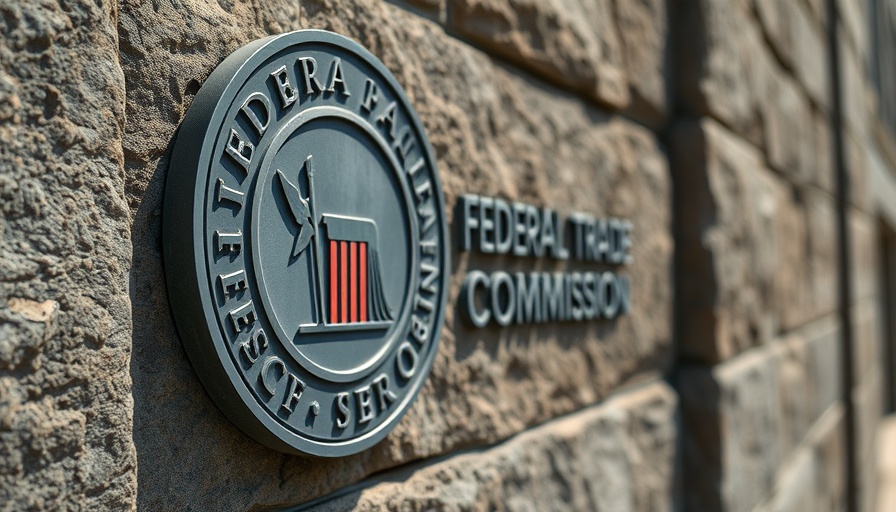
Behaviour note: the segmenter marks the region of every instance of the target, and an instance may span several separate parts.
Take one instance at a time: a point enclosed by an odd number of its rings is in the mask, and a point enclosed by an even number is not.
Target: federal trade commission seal
[[[443,197],[433,154],[422,126],[395,78],[375,57],[352,40],[326,31],[305,30],[255,41],[232,54],[211,75],[196,96],[177,135],[167,181],[164,211],[164,261],[171,305],[190,360],[209,394],[230,420],[260,442],[283,452],[339,457],[364,450],[383,438],[397,423],[421,387],[435,356],[442,321],[449,267]]]

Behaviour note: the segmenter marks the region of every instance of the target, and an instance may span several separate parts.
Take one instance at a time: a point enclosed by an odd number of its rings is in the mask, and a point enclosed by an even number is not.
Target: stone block
[[[841,36],[844,41],[848,42],[850,51],[854,53],[858,56],[860,62],[867,62],[870,39],[869,12],[869,4],[868,0],[837,0],[838,15],[841,27]]]
[[[129,86],[125,149],[125,169],[135,251],[132,278],[134,322],[135,436],[138,456],[154,462],[141,466],[139,506],[148,509],[183,509],[201,499],[207,508],[243,508],[294,503],[318,497],[375,473],[424,458],[500,442],[532,426],[596,402],[620,386],[666,370],[673,360],[671,327],[672,281],[671,193],[666,158],[654,136],[644,128],[584,104],[579,97],[521,76],[446,33],[441,26],[385,2],[344,0],[303,6],[284,0],[255,5],[235,4],[232,9],[209,9],[203,1],[127,3],[120,9],[121,60]],[[171,142],[178,124],[197,89],[218,62],[241,45],[262,35],[305,27],[326,28],[353,37],[379,57],[403,85],[429,134],[438,162],[450,220],[458,196],[467,193],[485,194],[573,211],[628,217],[635,226],[634,262],[624,270],[632,279],[633,312],[614,323],[566,324],[474,329],[454,313],[461,282],[469,269],[520,271],[551,268],[551,263],[455,252],[453,256],[453,274],[440,349],[425,387],[404,419],[384,442],[363,454],[339,460],[309,460],[285,456],[260,446],[231,426],[207,397],[185,357],[169,313],[160,252],[160,208]],[[191,417],[189,424],[171,419]]]
[[[803,5],[808,9],[812,19],[812,22],[822,30],[825,30],[827,25],[827,9],[825,0],[802,0]]]
[[[841,399],[842,391],[843,373],[841,367],[842,358],[841,353],[839,324],[834,316],[830,316],[808,326],[800,331],[806,337],[809,354],[808,363],[811,380],[810,387],[813,391],[815,400],[814,407],[814,417],[819,417]]]
[[[779,476],[774,490],[770,500],[756,508],[756,512],[814,512],[822,509],[819,505],[819,496],[817,486],[817,468],[812,449],[807,447],[798,452]]]
[[[44,1],[0,3],[0,229],[0,508],[27,510],[109,510],[133,508],[136,495],[136,460],[132,436],[132,402],[129,366],[131,325],[128,282],[131,253],[121,142],[125,99],[125,81],[119,65],[115,1]]]
[[[872,217],[853,210],[848,218],[850,234],[851,274],[853,278],[852,291],[852,302],[856,303],[865,299],[876,296],[880,293],[878,280],[879,262],[879,251],[875,221]]]
[[[807,265],[807,218],[791,189],[763,165],[760,152],[711,120],[678,125],[673,132],[673,166],[676,172],[680,228],[678,272],[679,276],[681,328],[681,348],[689,356],[710,363],[726,359],[750,347],[769,341],[781,327],[794,328],[813,316],[809,269]]]
[[[495,447],[463,454],[383,476],[358,489],[318,502],[315,509],[323,512],[347,510],[365,511],[384,510],[466,510],[551,511],[604,510],[657,511],[672,510],[677,498],[672,482],[676,481],[676,449],[677,427],[675,394],[663,384],[655,383],[643,389],[627,393],[606,403],[542,425]]]
[[[804,262],[810,279],[809,286],[810,307],[812,312],[811,317],[814,318],[834,312],[838,306],[838,283],[837,278],[838,266],[836,217],[834,199],[826,193],[811,189],[803,190],[803,202],[802,211],[806,218],[806,234],[807,238],[805,258]]]
[[[775,352],[765,349],[756,349],[714,367],[691,366],[682,368],[676,377],[683,419],[684,470],[688,478],[687,510],[747,512],[761,503],[770,492],[783,457],[778,434],[781,430],[779,369]]]
[[[817,171],[815,167],[818,148],[815,144],[815,127],[813,123],[811,104],[797,83],[782,71],[769,71],[768,76],[766,100],[763,106],[764,145],[769,166],[777,170],[794,184],[805,185],[813,182]],[[793,5],[789,3],[776,3],[776,5]]]
[[[812,122],[814,129],[814,134],[813,143],[815,150],[813,154],[812,166],[815,171],[813,182],[821,188],[831,194],[834,194],[834,174],[832,162],[833,154],[831,149],[833,146],[832,131],[830,125],[830,119],[828,115],[817,108],[813,108]]]
[[[793,11],[794,64],[796,78],[801,83],[817,106],[825,110],[830,107],[829,62],[825,33],[803,4],[798,4]]]
[[[451,0],[449,4],[449,27],[461,36],[489,52],[511,60],[553,82],[573,89],[616,108],[622,108],[628,105],[630,99],[623,48],[613,14],[612,0],[589,2],[578,0]]]
[[[661,126],[669,111],[668,89],[666,79],[669,74],[668,63],[669,55],[667,42],[669,38],[667,0],[614,0],[613,4],[620,40],[622,45],[626,75],[630,89],[631,104],[628,108],[628,114],[633,117],[656,127]]]
[[[881,330],[882,322],[880,317],[881,305],[877,299],[871,298],[862,301],[854,305],[852,310],[853,332],[853,349],[855,384],[857,386],[864,385],[865,379],[873,376],[877,373],[884,371],[885,354],[882,346],[883,338]]]
[[[776,342],[775,350],[778,358],[778,390],[780,410],[779,448],[782,460],[786,460],[791,452],[799,446],[812,425],[818,419],[818,398],[816,390],[813,386],[817,381],[813,364],[816,353],[803,333],[791,335],[784,339]]]
[[[819,422],[816,428],[818,434],[813,440],[812,444],[815,454],[816,468],[818,475],[816,490],[818,510],[841,511],[846,510],[846,472],[845,468],[847,453],[845,442],[845,422],[842,408],[838,405],[831,409]]]
[[[867,139],[861,139],[853,130],[847,129],[844,133],[846,169],[849,182],[849,190],[848,199],[851,206],[866,213],[872,213],[870,186],[870,173],[868,157],[868,151],[874,151],[869,147],[874,143]]]
[[[870,110],[871,102],[868,88],[871,87],[870,76],[853,47],[849,44],[846,32],[841,28],[838,41],[840,50],[841,70],[840,68],[844,120],[848,127],[863,139],[872,139]],[[840,0],[852,3],[854,0]]]
[[[769,499],[757,508],[757,512],[786,512],[803,511],[810,512],[820,510],[841,511],[845,510],[844,493],[845,489],[844,444],[845,437],[842,408],[838,406],[830,409],[813,425],[812,430],[778,475],[776,484]]]
[[[753,0],[754,8],[765,35],[769,41],[772,49],[785,66],[790,69],[793,65],[793,58],[794,46],[792,26],[794,15],[793,10],[799,8],[797,2],[782,2],[774,0]]]
[[[689,36],[682,40],[680,50],[676,52],[677,74],[679,90],[688,109],[698,114],[712,116],[741,136],[759,146],[762,141],[761,99],[764,102],[768,70],[771,65],[771,56],[764,44],[760,27],[753,16],[747,0],[698,0],[681,6],[677,21],[682,27],[680,32]]]
[[[871,511],[877,492],[877,465],[878,445],[877,432],[883,415],[882,378],[882,372],[878,369],[866,371],[861,382],[854,387],[853,395],[856,423],[856,457],[858,480],[859,509],[865,511]]]

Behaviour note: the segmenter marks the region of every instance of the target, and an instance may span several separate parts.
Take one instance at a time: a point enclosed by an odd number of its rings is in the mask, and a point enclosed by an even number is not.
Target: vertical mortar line
[[[673,353],[673,363],[664,378],[675,393],[679,404],[676,419],[678,433],[676,441],[675,466],[673,480],[673,497],[672,510],[681,511],[686,510],[688,501],[688,493],[691,488],[685,469],[685,440],[689,433],[682,411],[683,403],[679,388],[680,384],[678,372],[685,362],[682,356],[682,345],[681,328],[683,308],[680,296],[683,277],[681,273],[681,259],[682,229],[679,212],[681,200],[681,188],[675,166],[674,159],[676,150],[673,146],[673,132],[677,122],[694,116],[687,110],[680,91],[677,60],[682,44],[682,37],[688,37],[684,33],[680,21],[684,16],[683,2],[679,0],[670,0],[666,5],[665,17],[667,25],[662,74],[665,78],[666,114],[663,123],[657,128],[656,135],[665,152],[667,161],[670,185],[670,229],[673,242],[671,281],[672,279],[671,330]]]
[[[854,381],[853,360],[854,333],[851,315],[852,280],[850,247],[851,243],[848,220],[850,183],[845,156],[840,57],[837,31],[839,23],[839,18],[836,0],[826,0],[827,24],[826,31],[829,54],[829,75],[831,114],[834,182],[836,186],[835,195],[836,210],[838,269],[838,314],[841,326],[840,335],[842,382],[842,398],[844,409],[846,461],[845,467],[846,497],[846,511],[858,512],[858,491],[856,427],[855,408],[852,391]]]

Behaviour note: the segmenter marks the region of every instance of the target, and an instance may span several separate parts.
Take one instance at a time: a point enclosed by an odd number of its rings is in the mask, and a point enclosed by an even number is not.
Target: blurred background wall
[[[876,511],[880,455],[877,433],[884,414],[896,408],[896,99],[896,0],[126,0],[0,0],[0,456],[0,509],[256,510],[304,505],[322,510],[845,510]],[[222,58],[253,39],[303,28],[323,28],[354,38],[381,59],[401,83],[424,123],[436,153],[449,213],[462,193],[483,194],[571,211],[629,218],[634,224],[631,315],[615,321],[473,329],[454,312],[461,282],[468,269],[552,270],[554,263],[454,252],[452,287],[438,356],[423,392],[394,432],[374,449],[340,460],[315,460],[275,453],[244,436],[213,406],[186,359],[169,310],[161,257],[161,202],[173,137],[195,93]]]

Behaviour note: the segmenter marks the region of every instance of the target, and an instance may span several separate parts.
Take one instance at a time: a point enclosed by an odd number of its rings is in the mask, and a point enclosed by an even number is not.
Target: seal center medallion
[[[266,311],[280,340],[308,371],[335,381],[349,381],[370,372],[395,343],[408,312],[416,253],[410,249],[417,246],[417,226],[410,214],[411,198],[405,177],[384,138],[362,118],[338,107],[317,107],[303,112],[284,124],[263,159],[255,188],[252,219],[254,264]],[[321,151],[327,147],[337,147],[339,151]]]

